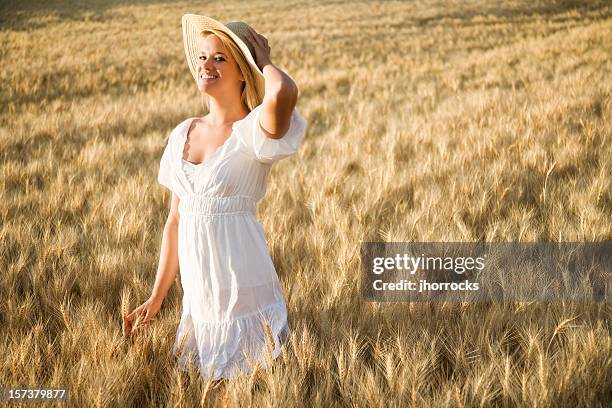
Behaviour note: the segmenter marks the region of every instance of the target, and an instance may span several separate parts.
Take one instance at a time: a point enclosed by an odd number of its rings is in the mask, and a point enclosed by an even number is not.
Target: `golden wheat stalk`
[[[225,390],[225,392],[222,400],[220,406],[224,407],[228,406],[229,399],[230,395],[230,388],[232,387],[226,387]]]
[[[137,317],[131,330],[131,334],[132,333],[136,332],[140,327],[141,329],[141,325],[143,318],[142,314],[139,314]]]
[[[121,293],[121,302],[120,306],[121,310],[120,312],[122,317],[122,333],[125,337],[126,334],[125,329],[125,322],[129,313],[130,296],[130,292],[128,288],[124,288]]]
[[[287,344],[289,343],[286,343],[282,345],[281,350],[282,356],[282,360],[284,364],[287,364],[289,357],[287,349]]]
[[[578,316],[574,316],[576,317],[568,318],[562,321],[556,326],[554,331],[547,346],[546,351],[547,352],[548,352],[555,338],[567,327],[572,327],[567,323],[569,323],[578,318]]]
[[[273,361],[273,352],[275,349],[275,343],[273,338],[272,331],[270,325],[268,321],[266,321],[265,324],[265,332],[267,339],[265,347],[266,357],[266,361],[268,365],[271,365]]]
[[[67,329],[71,329],[71,322],[70,317],[68,312],[70,307],[70,301],[66,307],[62,302],[59,307],[61,315]]]
[[[260,371],[260,366],[259,362],[256,362],[253,369],[252,368],[252,372],[249,378],[249,389],[253,389],[255,383],[257,379],[259,371]]]
[[[184,333],[179,342],[179,346],[177,352],[178,350],[178,355],[182,355],[184,348],[188,335],[190,332],[190,328],[187,328],[186,332]]]
[[[212,377],[209,377],[207,381],[200,400],[200,404],[201,406],[205,406],[206,400],[214,381]]]
[[[177,400],[177,405],[182,405],[181,403],[183,402],[184,398],[184,387],[182,374],[180,370],[176,370],[176,374],[175,378],[176,382],[176,386],[173,388],[176,390]]]
[[[346,373],[347,373],[344,356],[345,356],[344,345],[340,344],[337,352],[335,357],[338,369],[338,373],[339,379],[340,381],[344,381]]]
[[[247,352],[243,349],[241,352],[243,357],[247,363],[247,364],[251,370],[254,368],[254,365],[252,365],[252,361],[249,356]]]

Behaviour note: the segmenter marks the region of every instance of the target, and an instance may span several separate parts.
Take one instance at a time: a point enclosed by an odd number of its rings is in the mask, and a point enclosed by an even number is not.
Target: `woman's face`
[[[198,64],[198,75],[197,82],[199,90],[212,96],[219,96],[232,92],[236,92],[240,93],[241,90],[243,77],[236,62],[218,37],[213,34],[209,34],[205,38],[199,37],[199,43]]]

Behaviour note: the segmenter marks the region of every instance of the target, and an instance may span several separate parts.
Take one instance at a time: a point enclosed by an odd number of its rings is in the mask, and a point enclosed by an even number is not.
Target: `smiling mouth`
[[[219,76],[211,75],[213,76],[208,76],[204,74],[202,74],[201,73],[200,78],[204,80],[209,79],[209,80],[213,79],[217,79],[218,77]]]

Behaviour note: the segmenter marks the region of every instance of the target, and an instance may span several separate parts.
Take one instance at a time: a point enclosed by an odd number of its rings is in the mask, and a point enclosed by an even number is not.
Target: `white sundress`
[[[273,358],[277,357],[290,332],[285,301],[266,242],[263,227],[257,219],[256,204],[265,196],[269,171],[274,162],[296,153],[305,132],[306,124],[302,116],[294,109],[289,130],[281,139],[268,138],[259,127],[259,113],[262,105],[258,105],[244,118],[233,124],[231,136],[204,163],[194,164],[182,159],[187,134],[194,117],[186,119],[173,129],[162,155],[157,181],[179,196],[178,254],[181,285],[183,289],[182,312],[173,348],[181,369],[186,370],[190,359],[198,369],[204,379],[232,378],[244,373],[249,373],[257,360],[261,367],[266,367],[265,357],[267,337],[265,323],[269,323],[274,343]]]

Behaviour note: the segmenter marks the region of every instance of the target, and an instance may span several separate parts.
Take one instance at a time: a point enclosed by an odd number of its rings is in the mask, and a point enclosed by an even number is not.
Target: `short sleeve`
[[[296,153],[306,129],[306,122],[296,109],[292,111],[290,126],[286,133],[279,139],[274,139],[267,136],[260,127],[259,120],[262,105],[260,104],[253,109],[246,117],[236,123],[235,128],[239,139],[247,153],[262,163],[272,163]]]
[[[164,186],[173,191],[172,184],[172,178],[173,174],[171,158],[171,149],[170,138],[163,152],[160,162],[158,175],[157,180],[160,184]]]

